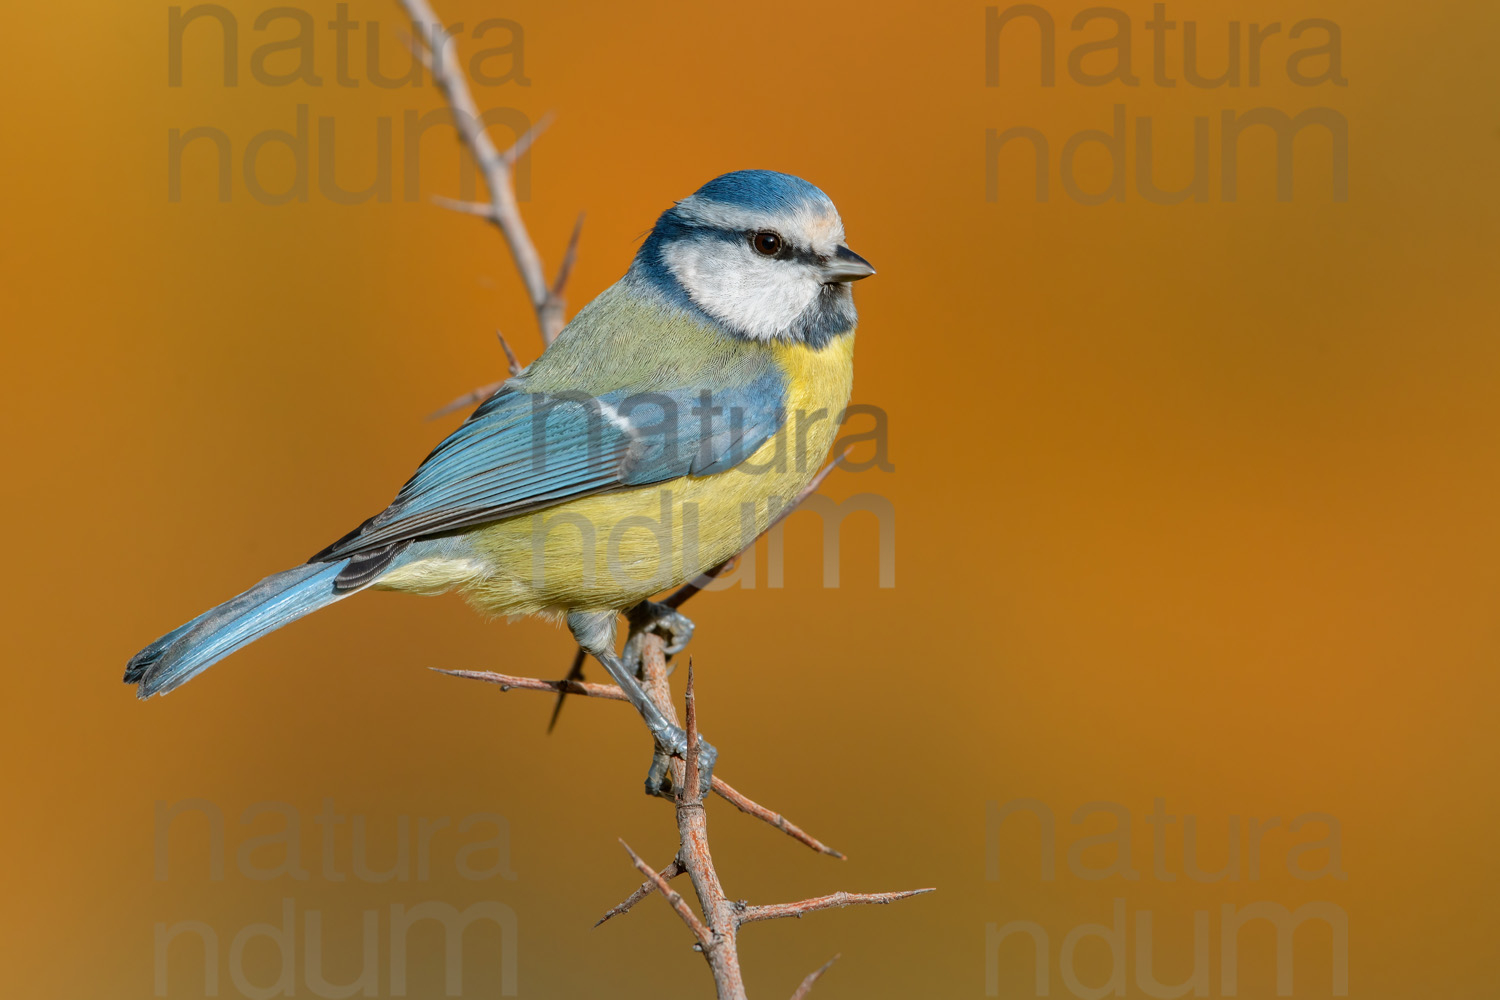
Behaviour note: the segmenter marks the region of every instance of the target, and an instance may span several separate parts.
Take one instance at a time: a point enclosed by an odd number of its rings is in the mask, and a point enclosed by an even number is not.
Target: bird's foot
[[[654,634],[665,639],[664,651],[669,656],[679,653],[686,647],[692,636],[695,627],[693,622],[682,613],[664,604],[648,601],[642,601],[626,613],[629,630],[623,658],[626,663],[638,670],[641,662],[643,637]]]
[[[685,730],[675,726],[656,736],[656,746],[650,770],[645,783],[647,793],[657,797],[675,798],[677,793],[673,780],[670,764],[673,757],[686,760],[688,744]],[[717,758],[717,749],[700,736],[698,749],[699,795],[706,795],[711,788],[713,768]]]

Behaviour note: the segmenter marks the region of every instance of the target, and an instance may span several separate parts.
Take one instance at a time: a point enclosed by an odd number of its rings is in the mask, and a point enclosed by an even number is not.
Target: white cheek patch
[[[694,303],[712,317],[735,328],[753,339],[768,340],[784,333],[818,296],[822,284],[815,272],[799,262],[756,257],[748,246],[715,239],[679,241],[663,248],[664,263]]]

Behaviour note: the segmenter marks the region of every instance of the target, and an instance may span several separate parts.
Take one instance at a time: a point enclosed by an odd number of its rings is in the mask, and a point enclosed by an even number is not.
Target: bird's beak
[[[822,266],[822,272],[825,284],[844,283],[856,281],[875,274],[875,269],[864,259],[843,245],[839,245],[830,261]]]

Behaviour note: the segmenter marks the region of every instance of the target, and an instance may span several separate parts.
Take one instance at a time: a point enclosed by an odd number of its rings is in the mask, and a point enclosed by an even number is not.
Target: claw
[[[645,781],[645,790],[648,795],[666,798],[675,798],[675,791],[671,777],[670,764],[671,756],[658,746],[653,755],[652,762]]]
[[[670,763],[672,758],[685,759],[687,748],[687,733],[679,727],[675,727],[658,737],[650,769],[645,782],[646,794],[673,799],[677,793],[673,784]],[[718,751],[713,745],[700,738],[698,759],[700,793],[706,795],[712,788],[712,774]]]
[[[626,662],[639,662],[640,636],[653,633],[661,636],[666,640],[665,652],[670,656],[681,652],[691,639],[695,627],[693,622],[682,613],[664,604],[648,601],[642,601],[626,613],[631,635],[626,644]]]
[[[670,656],[678,654],[685,649],[692,637],[694,625],[686,616],[674,611],[674,622],[673,639],[669,640],[665,647],[665,653]]]
[[[700,738],[698,764],[700,777],[699,784],[699,790],[700,796],[706,796],[712,788],[713,769],[717,759],[717,748]]]
[[[642,687],[646,635],[656,635],[665,639],[663,650],[669,654],[679,653],[686,647],[694,629],[693,623],[677,610],[665,604],[643,601],[625,613],[631,631],[621,657],[613,652],[613,632],[617,620],[615,612],[569,612],[568,625],[579,645],[600,661],[642,716],[655,739],[654,755],[645,785],[648,794],[675,798],[670,763],[672,758],[686,759],[688,747],[687,732],[673,724]],[[701,788],[705,795],[712,785],[712,772],[718,750],[700,738],[698,761]]]

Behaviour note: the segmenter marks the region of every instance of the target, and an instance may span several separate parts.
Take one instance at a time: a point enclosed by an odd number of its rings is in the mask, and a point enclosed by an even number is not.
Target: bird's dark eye
[[[770,231],[761,231],[752,234],[750,241],[753,248],[759,253],[766,256],[774,256],[779,252],[782,246],[781,238],[775,233]]]

